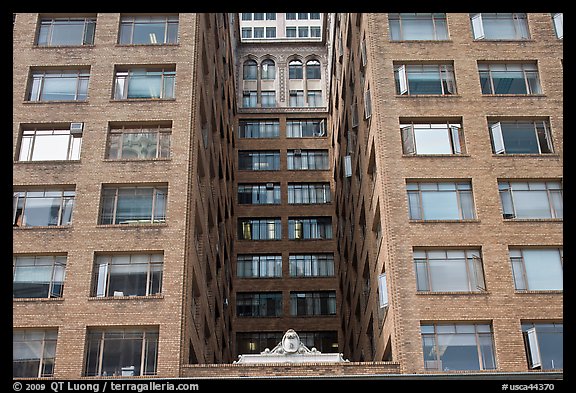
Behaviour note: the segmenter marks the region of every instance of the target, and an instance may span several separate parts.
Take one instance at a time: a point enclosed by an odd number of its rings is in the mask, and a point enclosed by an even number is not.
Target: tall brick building
[[[13,54],[13,298],[13,377],[65,378],[129,376],[182,377],[294,375],[531,375],[549,379],[563,376],[562,210],[563,68],[562,13],[330,14],[300,13],[184,14],[15,14]],[[288,328],[296,330],[305,345],[326,352],[340,352],[352,362],[338,365],[245,366],[231,363],[240,355],[274,347]]]

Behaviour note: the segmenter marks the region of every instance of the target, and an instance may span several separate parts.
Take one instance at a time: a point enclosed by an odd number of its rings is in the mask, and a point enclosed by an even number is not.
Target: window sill
[[[136,222],[129,222],[131,223],[119,224],[98,224],[97,227],[100,228],[139,228],[146,227],[150,228],[161,227],[167,227],[168,225],[167,223],[163,222],[159,223],[141,222],[142,223]]]
[[[126,99],[110,99],[111,104],[112,103],[117,103],[136,102],[172,102],[176,101],[176,98],[128,98]]]
[[[94,48],[96,44],[90,44],[70,45],[36,45],[36,44],[32,46],[35,49],[75,49]]]
[[[543,153],[539,154],[535,153],[512,153],[494,154],[493,152],[492,157],[510,157],[531,158],[556,158],[554,159],[560,158],[560,155],[556,153]]]
[[[550,294],[555,295],[561,295],[563,294],[563,290],[515,290],[515,294],[525,295],[538,294],[542,294],[546,295]]]
[[[507,223],[515,222],[513,223],[520,222],[539,222],[537,223],[546,222],[557,222],[561,223],[563,222],[563,218],[508,218],[510,219],[503,218],[503,222],[509,222]]]
[[[178,43],[158,43],[154,44],[152,43],[132,44],[122,44],[118,43],[113,46],[121,48],[132,47],[147,47],[145,48],[152,47],[178,47],[181,45]]]
[[[423,220],[409,219],[409,223],[426,223],[424,224],[431,223],[480,223],[480,219],[472,219],[452,220],[447,220],[449,219],[444,220],[440,219],[436,220]]]
[[[473,39],[473,42],[481,42],[502,43],[507,43],[505,42],[512,43],[518,43],[535,42],[535,40],[531,39],[488,39],[482,38],[480,39]]]
[[[482,94],[483,97],[494,98],[500,97],[507,98],[544,98],[548,96],[544,94]]]
[[[53,230],[59,229],[60,230],[66,230],[70,229],[73,225],[54,225],[52,226],[13,226],[14,231],[15,230],[33,230],[37,229],[42,230],[48,229]]]
[[[405,98],[417,99],[418,98],[433,98],[431,97],[440,98],[449,98],[447,97],[456,98],[461,98],[461,95],[457,94],[405,94],[399,95],[401,94],[396,94],[395,97],[404,99]]]
[[[171,158],[145,158],[143,159],[104,159],[104,162],[122,162],[120,163],[129,162],[162,162],[171,161]]]
[[[411,157],[418,158],[427,158],[448,157],[472,157],[468,154],[402,154],[402,157],[413,158]]]
[[[62,159],[64,160],[30,160],[24,161],[20,160],[12,162],[16,165],[21,165],[42,164],[66,164],[79,163],[82,161],[80,160],[66,160]]]
[[[45,302],[53,302],[60,303],[64,301],[63,297],[58,298],[54,297],[50,298],[13,298],[13,302],[20,303],[40,302],[44,303]]]
[[[90,301],[111,301],[134,300],[148,300],[163,299],[165,295],[161,294],[156,295],[146,295],[142,296],[140,295],[112,296],[98,297],[92,296],[87,299]]]
[[[25,105],[36,105],[57,104],[89,104],[89,100],[56,100],[40,101],[36,101],[24,100],[22,103]]]
[[[420,296],[437,295],[448,295],[453,296],[451,295],[462,296],[482,296],[491,294],[487,291],[418,291],[417,290],[416,295]]]

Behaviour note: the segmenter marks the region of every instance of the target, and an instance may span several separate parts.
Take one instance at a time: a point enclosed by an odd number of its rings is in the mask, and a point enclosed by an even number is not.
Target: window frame
[[[166,223],[168,199],[168,186],[159,184],[155,185],[139,185],[119,186],[113,185],[103,185],[101,193],[98,223],[100,225],[161,225]],[[151,198],[151,207],[149,212],[150,219],[140,219],[134,218],[126,219],[119,223],[119,217],[117,216],[119,203],[120,191],[132,191],[134,194],[140,190],[147,190],[148,188],[151,192],[151,196],[145,195]],[[106,198],[112,198],[112,210],[110,219],[104,219],[104,212],[107,207],[106,202]],[[163,211],[157,212],[157,207],[159,204],[164,207]],[[163,196],[163,201],[158,199]],[[110,220],[112,222],[102,222]],[[114,194],[108,195],[105,194]]]
[[[474,200],[473,188],[471,182],[466,180],[455,180],[453,181],[447,180],[445,181],[407,181],[406,186],[408,197],[408,208],[410,220],[421,222],[448,221],[457,221],[476,220],[476,210]],[[423,191],[428,192],[455,193],[458,212],[458,218],[437,218],[425,219],[426,214],[422,197]],[[469,195],[469,206],[472,210],[466,213],[463,208],[466,203],[463,195]],[[418,206],[413,206],[410,202],[418,200]],[[450,188],[439,189],[442,187],[454,186],[454,189]],[[416,200],[410,197],[415,194],[417,196]],[[418,213],[417,217],[413,217],[413,212]],[[425,188],[421,188],[424,184]]]
[[[454,96],[458,94],[453,63],[394,63],[394,76],[396,88],[396,95],[403,96]],[[438,79],[433,81],[439,83],[441,93],[432,93],[428,92],[420,93],[415,93],[411,92],[410,83],[410,75],[424,74],[428,72],[432,72],[432,66],[435,73],[437,70]],[[431,68],[425,72],[424,67]]]
[[[239,205],[277,205],[281,204],[281,190],[280,183],[276,182],[272,182],[268,183],[239,183],[237,187],[237,200]],[[245,202],[248,198],[240,195],[243,194],[250,195],[250,202]],[[270,189],[269,185],[273,185]],[[269,201],[269,196],[272,199]]]
[[[445,13],[389,13],[388,17],[390,32],[390,41],[445,41],[449,40],[449,34],[446,15]],[[431,21],[433,31],[431,38],[420,38],[416,39],[406,38],[403,25],[405,24],[407,18],[412,18],[419,21]],[[442,25],[438,22],[443,20],[444,32],[440,32]],[[396,33],[396,23],[398,27]]]
[[[38,24],[38,32],[36,36],[35,43],[36,47],[80,47],[93,46],[94,42],[96,23],[97,19],[96,16],[87,16],[85,17],[40,17]],[[82,35],[79,40],[79,43],[71,44],[53,43],[55,26],[60,23],[65,24],[71,24],[75,22],[79,25],[81,21],[83,25],[82,31]],[[47,26],[46,37],[46,43],[41,43],[40,39],[43,34],[44,26]]]
[[[496,155],[536,154],[539,155],[543,155],[554,154],[554,147],[552,143],[552,136],[549,120],[512,120],[508,121],[504,120],[499,121],[489,120],[488,124],[492,149],[492,153]],[[513,126],[517,126],[530,123],[533,125],[536,144],[538,148],[538,152],[506,152],[506,142],[504,136],[504,131],[502,125]]]
[[[172,124],[151,124],[141,123],[132,125],[118,125],[110,126],[107,137],[106,150],[106,154],[105,159],[110,160],[157,160],[170,158],[171,148],[170,144],[172,135]],[[122,155],[124,150],[125,136],[130,134],[133,135],[143,135],[147,134],[154,135],[156,148],[154,157],[123,157]],[[116,156],[111,156],[111,146],[117,137],[117,141]]]
[[[329,149],[288,149],[287,154],[287,170],[302,171],[330,170],[329,153]]]
[[[473,37],[474,40],[493,41],[517,41],[530,40],[531,38],[529,28],[528,17],[526,13],[476,13],[470,15],[471,28]],[[491,19],[505,19],[510,20],[511,18],[514,28],[515,34],[515,38],[506,37],[500,38],[490,36],[489,38],[486,37],[485,20],[487,15]],[[506,17],[510,14],[510,18]]]
[[[555,219],[563,219],[563,204],[559,210],[558,206],[554,206],[554,199],[550,190],[559,190],[559,201],[562,201],[563,189],[563,185],[561,180],[499,180],[498,185],[503,219],[508,220]],[[517,210],[512,185],[522,185],[526,187],[518,191],[542,191],[542,188],[531,188],[540,183],[544,183],[548,204],[548,209],[550,213],[550,217],[535,217],[525,216],[519,217]],[[550,188],[550,183],[553,185],[558,184],[559,188]],[[560,216],[558,210],[562,211]]]
[[[175,64],[155,67],[132,67],[128,68],[120,67],[116,68],[114,76],[113,101],[135,100],[174,100],[176,96],[176,69]],[[138,97],[130,96],[130,82],[132,78],[137,77],[139,78],[143,76],[147,79],[146,83],[153,81],[152,76],[160,73],[159,92],[159,97],[152,96]]]
[[[515,290],[519,292],[540,291],[563,291],[563,278],[561,274],[560,280],[561,288],[530,288],[530,280],[524,255],[525,251],[537,250],[554,251],[558,252],[560,265],[560,269],[563,271],[563,247],[555,248],[533,248],[511,247],[509,249],[509,259],[511,266]],[[548,265],[548,261],[539,263]]]
[[[539,335],[543,330],[552,329],[554,334],[563,341],[563,322],[557,322],[533,321],[525,322],[523,321],[521,325],[522,333],[524,340],[526,357],[528,368],[532,370],[536,369],[545,370],[562,370],[564,367],[554,367],[554,359],[550,359],[553,367],[551,368],[543,367],[544,360],[542,354],[541,341]],[[561,349],[564,345],[559,345]],[[563,350],[562,352],[562,359],[563,357]]]
[[[264,139],[279,138],[280,128],[280,123],[279,119],[240,119],[238,125],[239,134],[238,134],[239,138],[260,138]]]
[[[494,62],[483,62],[478,62],[478,68],[482,94],[490,96],[491,95],[517,95],[521,96],[528,95],[542,95],[542,89],[537,62],[525,62],[521,63],[517,62],[498,63]],[[497,93],[495,89],[494,80],[494,73],[507,72],[514,72],[514,71],[522,73],[526,93]],[[530,74],[535,82],[534,87],[530,82]],[[485,79],[488,83],[487,85],[481,82]],[[489,88],[490,92],[485,92],[485,87]],[[519,70],[508,69],[510,68],[519,68]],[[495,68],[504,68],[504,70],[498,70]]]
[[[236,277],[241,278],[278,278],[282,277],[282,254],[238,254],[236,260]]]
[[[19,136],[18,153],[18,162],[34,162],[57,161],[79,161],[80,159],[82,140],[82,133],[78,134],[70,132],[70,124],[67,127],[55,125],[36,125],[32,126],[23,126]],[[52,158],[34,159],[35,151],[38,155],[36,149],[38,142],[44,138],[53,136],[54,138],[59,137],[64,137],[67,135],[68,139],[65,157]],[[57,149],[49,149],[53,152]]]
[[[334,253],[309,253],[305,254],[299,253],[290,253],[289,258],[289,277],[335,277]]]
[[[281,317],[283,313],[283,305],[282,292],[236,292],[236,316],[239,318],[258,318]],[[271,307],[274,306],[273,315],[270,315]],[[249,308],[249,312],[243,310],[239,307]]]
[[[75,189],[71,187],[64,187],[60,189],[44,188],[31,188],[13,192],[13,227],[64,227],[71,226],[76,194]],[[47,196],[46,193],[59,193],[60,202],[59,203],[58,213],[55,224],[49,222],[44,225],[26,225],[26,209],[28,208],[29,198],[38,198],[51,199],[57,197],[56,195],[51,196]],[[43,196],[32,196],[31,193],[36,194],[43,193]],[[69,216],[67,222],[63,221],[65,216]]]
[[[280,150],[238,150],[238,170],[255,171],[280,171]],[[250,159],[250,167],[243,167],[244,161]],[[272,168],[268,168],[268,164],[271,164]]]
[[[331,187],[329,182],[289,182],[287,190],[288,205],[318,204],[328,204],[332,203]],[[319,191],[322,196],[320,200],[318,198]]]
[[[295,317],[332,316],[337,315],[336,311],[337,307],[336,298],[336,291],[325,290],[327,291],[290,291],[290,316]]]
[[[445,121],[447,122],[427,122],[403,121],[400,125],[400,129],[402,140],[403,154],[413,156],[460,155],[465,154],[464,147],[464,141],[463,130],[461,122]],[[447,138],[449,143],[450,153],[434,153],[430,152],[422,153],[418,152],[417,134],[416,130],[426,130],[433,131],[437,130],[438,132],[445,131],[447,134]],[[447,128],[441,128],[444,124]]]
[[[29,85],[26,97],[26,102],[84,102],[88,100],[88,94],[90,75],[90,67],[78,69],[30,69]],[[44,98],[46,84],[47,78],[64,79],[75,79],[75,84],[74,91],[66,92],[62,92],[69,95],[73,94],[74,98],[70,99],[48,99]]]
[[[66,255],[13,255],[13,299],[26,299],[45,298],[50,299],[63,297],[63,293],[66,273],[67,257]],[[36,296],[31,297],[25,296],[15,296],[14,289],[16,281],[15,280],[19,269],[24,268],[36,269],[36,266],[51,266],[50,281],[47,290],[47,296],[40,297]],[[33,259],[33,263],[28,265],[22,265],[18,266],[21,261],[28,259]],[[52,259],[51,264],[37,264],[44,259],[48,259]],[[37,283],[42,281],[29,281],[26,283]],[[57,276],[61,276],[59,281],[57,281]]]
[[[118,29],[118,38],[117,43],[120,45],[177,45],[179,40],[179,14],[172,15],[167,15],[142,16],[132,15],[121,15],[120,22]],[[145,26],[149,24],[157,24],[162,22],[164,25],[164,35],[163,42],[142,42],[134,43],[134,36],[135,28],[137,24]],[[129,29],[129,38],[128,42],[122,42],[123,32],[124,28]],[[152,37],[149,32],[150,40],[152,41]],[[163,21],[159,20],[163,17]],[[174,41],[170,40],[174,37]]]
[[[53,377],[54,373],[54,370],[58,337],[58,329],[56,328],[28,329],[16,328],[13,331],[13,347],[23,343],[27,348],[31,347],[35,342],[39,342],[42,355],[42,357],[31,359],[23,359],[29,361],[31,360],[38,361],[38,372],[34,375],[13,375],[14,378],[36,378]],[[35,338],[39,333],[43,334],[41,340]],[[13,369],[15,360],[14,355],[18,352],[13,350]],[[52,357],[48,356],[53,353]],[[48,370],[45,369],[49,366]]]
[[[282,240],[282,228],[281,219],[278,217],[260,217],[256,218],[252,217],[239,217],[237,223],[237,240],[260,241],[275,241]],[[266,235],[266,237],[262,237],[262,235]],[[269,236],[273,233],[272,237]]]
[[[288,217],[288,240],[332,240],[334,235],[333,233],[332,218],[331,216],[320,216],[316,217]]]

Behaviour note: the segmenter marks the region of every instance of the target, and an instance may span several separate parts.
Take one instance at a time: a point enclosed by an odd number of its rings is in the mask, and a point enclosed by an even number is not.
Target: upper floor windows
[[[395,64],[394,68],[396,88],[396,93],[400,95],[449,95],[456,94],[456,87],[453,64]]]
[[[307,79],[320,79],[321,75],[320,62],[316,60],[308,60],[306,64],[306,73]]]
[[[54,188],[56,189],[51,189],[15,191],[13,194],[13,227],[38,226],[63,226],[71,224],[73,207],[74,207],[75,194],[74,190]]]
[[[58,298],[62,297],[64,284],[67,256],[63,255],[31,255],[29,256],[15,256],[13,259],[13,298]]]
[[[103,225],[120,224],[164,223],[166,219],[167,192],[168,190],[166,186],[115,187],[113,186],[105,186],[102,191],[102,195],[99,224]]]
[[[287,151],[287,170],[326,170],[330,168],[329,157],[328,150],[318,150],[308,149],[304,150],[300,149],[292,149]]]
[[[472,194],[472,187],[470,181],[462,181],[460,182],[408,182],[407,187],[410,219],[417,220],[463,220],[475,218],[475,212]]]
[[[167,125],[141,124],[142,125],[124,126],[114,126],[110,128],[106,154],[106,159],[137,159],[141,160],[161,158],[168,158],[170,155],[170,149],[171,127]]]
[[[146,45],[167,44],[173,44],[177,43],[178,37],[178,15],[171,15],[169,16],[122,16],[120,24],[120,29],[118,42],[121,44],[142,44]]]
[[[280,151],[238,151],[238,166],[240,170],[251,170],[255,171],[268,170],[272,170],[276,171],[280,169]]]
[[[536,121],[493,121],[489,122],[490,135],[494,154],[545,154],[553,152],[549,121],[538,120]]]
[[[563,218],[563,206],[562,185],[560,181],[500,181],[498,184],[500,195],[503,215],[504,219],[548,219]]]
[[[388,13],[389,20],[391,40],[395,41],[408,40],[448,40],[448,34],[446,18],[446,13]]]
[[[402,137],[403,153],[413,155],[425,155],[462,154],[464,149],[462,130],[461,123],[447,121],[442,123],[414,122],[402,124],[400,126]]]
[[[69,18],[41,18],[36,43],[39,46],[72,46],[93,45],[96,22],[96,17],[73,17]]]
[[[35,102],[42,101],[86,101],[88,97],[88,86],[90,70],[88,68],[75,70],[71,69],[58,70],[52,69],[38,69],[31,72],[29,87],[26,100]]]
[[[58,333],[57,329],[40,329],[36,330],[22,329],[13,329],[13,378],[31,378],[52,377],[54,372],[54,366],[56,354],[56,346]]]
[[[242,184],[238,184],[238,203],[241,204],[280,204],[281,200],[280,183],[251,184]]]
[[[82,132],[78,132],[69,124],[65,126],[51,125],[25,126],[22,131],[20,139],[18,161],[30,161],[79,160],[82,140]]]
[[[281,240],[282,236],[282,227],[280,218],[238,218],[238,240]]]
[[[526,13],[477,13],[475,14],[470,14],[473,35],[474,39],[481,40],[525,40],[530,38]]]
[[[280,124],[278,119],[253,119],[255,120],[249,119],[251,120],[239,120],[239,138],[278,138],[279,134]]]
[[[519,291],[524,291],[539,290],[544,291],[563,290],[563,248],[510,248],[509,253],[514,279],[515,289]]]
[[[325,119],[288,119],[286,123],[286,134],[287,138],[315,137],[321,137],[326,136],[326,123]]]
[[[537,67],[535,62],[529,63],[491,63],[479,62],[478,66],[482,91],[482,94],[542,94]]]
[[[175,88],[175,66],[167,66],[163,67],[137,68],[124,69],[120,68],[116,70],[114,85],[114,100],[135,99],[170,99],[175,97],[174,86]]]

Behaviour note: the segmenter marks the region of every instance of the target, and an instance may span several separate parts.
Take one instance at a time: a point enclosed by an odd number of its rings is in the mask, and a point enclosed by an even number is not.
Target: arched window
[[[256,80],[257,78],[257,62],[254,60],[246,60],[243,65],[243,79],[246,80]]]
[[[275,65],[274,61],[270,59],[267,59],[261,62],[261,79],[272,80],[276,79],[275,78]]]
[[[289,62],[289,79],[303,79],[303,66],[301,61],[299,60],[293,60]]]
[[[307,79],[321,79],[321,75],[320,62],[317,60],[309,60],[306,64],[306,73]]]

